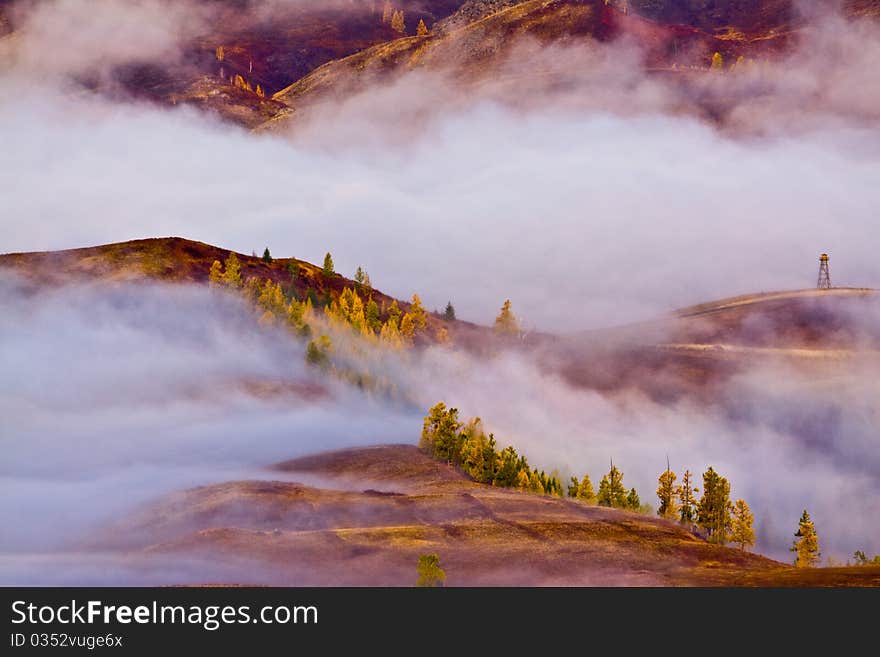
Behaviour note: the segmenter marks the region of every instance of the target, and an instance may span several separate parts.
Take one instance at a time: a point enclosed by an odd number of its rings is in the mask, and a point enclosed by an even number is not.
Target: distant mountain
[[[271,3],[266,0],[189,0],[205,15],[196,34],[183,43],[181,57],[168,61],[149,55],[119,64],[109,75],[79,75],[78,82],[100,93],[145,99],[165,105],[190,104],[250,129],[289,115],[298,107],[312,102],[329,90],[343,93],[375,83],[377,72],[398,72],[420,67],[454,69],[463,83],[488,74],[525,35],[544,45],[585,40],[609,41],[624,36],[642,46],[648,67],[703,65],[716,50],[727,57],[756,56],[786,50],[810,16],[798,9],[807,5],[787,0],[427,0],[342,0],[324,3]],[[26,5],[12,0],[0,0],[0,37],[16,29]],[[848,16],[880,16],[880,0],[840,0],[839,8]],[[521,75],[541,74],[527,56],[515,64]],[[428,35],[416,35],[421,20],[429,31]]]
[[[638,43],[643,48],[644,66],[669,70],[674,65],[698,64],[705,68],[716,51],[732,62],[741,54],[753,55],[784,49],[788,43],[786,35],[771,35],[755,40],[752,35],[716,36],[687,25],[667,25],[651,21],[600,0],[528,0],[513,4],[452,30],[444,30],[421,37],[408,37],[374,46],[343,59],[327,63],[272,97],[290,108],[279,115],[266,127],[276,127],[297,110],[323,99],[358,92],[391,76],[415,69],[446,72],[462,87],[484,81],[496,84],[504,77],[541,81],[542,76],[552,75],[562,79],[568,75],[577,76],[580,72],[575,64],[559,61],[552,62],[552,71],[546,71],[548,62],[534,56],[534,44],[543,47],[555,44],[569,46],[580,43],[608,42],[625,37]],[[522,49],[524,39],[530,40]],[[454,16],[450,25],[456,25]]]
[[[454,12],[464,0],[397,0],[388,3],[378,0],[279,3],[266,0],[186,0],[197,9],[202,20],[196,34],[181,44],[183,52],[180,60],[166,61],[149,55],[118,65],[109,80],[96,76],[83,75],[79,81],[94,90],[111,95],[123,94],[164,104],[192,104],[239,124],[252,127],[272,116],[282,107],[268,97],[325,63],[407,34],[415,34],[419,20],[431,25]],[[0,36],[24,22],[27,5],[23,0],[0,0]],[[385,10],[386,3],[404,14],[403,33],[392,26],[391,16]]]

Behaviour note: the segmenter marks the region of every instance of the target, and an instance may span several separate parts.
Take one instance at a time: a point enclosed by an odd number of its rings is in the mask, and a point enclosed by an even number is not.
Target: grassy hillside
[[[798,570],[760,556],[710,544],[671,521],[562,499],[475,484],[444,464],[433,461],[412,446],[394,445],[326,453],[279,464],[260,481],[235,481],[177,493],[117,527],[100,542],[105,547],[125,548],[141,560],[170,556],[183,561],[207,556],[235,570],[234,583],[411,586],[414,582],[418,554],[438,553],[451,585],[746,585],[877,585],[880,581],[880,567]],[[300,479],[319,483],[307,485],[295,482]]]
[[[274,95],[274,99],[294,108],[313,102],[329,93],[359,89],[375,82],[377,75],[400,72],[417,68],[453,72],[458,83],[467,84],[492,74],[496,67],[505,63],[514,65],[520,75],[542,74],[528,58],[513,63],[506,60],[525,37],[544,45],[555,43],[569,44],[582,40],[608,41],[626,35],[632,37],[645,48],[647,62],[654,65],[667,64],[675,52],[687,50],[697,59],[702,52],[706,58],[717,50],[733,57],[740,52],[736,40],[721,40],[687,26],[664,26],[620,11],[600,0],[528,0],[500,10],[451,31],[439,31],[423,37],[408,37],[375,46],[344,59],[328,63]]]
[[[6,271],[12,273],[25,290],[32,291],[74,283],[104,285],[138,281],[151,281],[163,283],[208,285],[211,265],[215,260],[224,263],[232,251],[203,243],[176,237],[146,239],[61,251],[0,254],[0,273]],[[383,323],[387,319],[395,300],[403,314],[411,309],[410,300],[396,299],[371,286],[367,287],[339,274],[325,275],[321,267],[305,261],[288,258],[273,258],[272,262],[264,261],[262,257],[237,253],[243,282],[251,278],[279,284],[288,296],[292,294],[300,301],[311,299],[316,311],[337,300],[346,288],[354,290],[365,305],[371,299],[377,303]],[[452,343],[461,348],[482,350],[494,343],[494,332],[489,328],[458,319],[448,320],[441,313],[427,312],[427,328],[419,334],[417,344],[430,344],[439,340],[443,330]],[[291,268],[295,269],[296,277],[291,276]]]
[[[30,290],[73,283],[92,283],[107,284],[136,281],[151,281],[170,283],[208,284],[210,267],[215,260],[224,262],[232,251],[200,242],[175,237],[146,239],[61,251],[0,254],[0,271],[12,272]],[[278,283],[287,289],[292,285],[299,299],[312,295],[320,305],[331,299],[336,299],[345,288],[354,288],[364,298],[371,297],[381,307],[389,307],[395,299],[374,288],[367,289],[342,275],[325,276],[321,267],[304,261],[288,258],[274,258],[272,262],[266,262],[260,257],[236,253],[241,265],[242,280],[253,277]],[[469,322],[458,320],[447,321],[442,316],[428,313],[428,330],[425,335],[433,336],[439,327],[446,328],[457,344],[464,345],[480,342],[487,333],[485,329]],[[411,307],[408,301],[401,299],[397,303],[404,313]],[[298,273],[293,282],[289,268],[293,263]]]
[[[658,400],[669,401],[685,396],[704,401],[714,400],[731,378],[757,367],[779,365],[802,373],[806,380],[821,381],[847,374],[852,364],[880,361],[880,325],[873,318],[880,317],[880,294],[869,288],[835,288],[825,291],[811,289],[748,295],[711,302],[680,310],[667,317],[634,325],[582,333],[545,344],[544,365],[550,371],[562,374],[568,382],[578,386],[608,391],[635,388]]]

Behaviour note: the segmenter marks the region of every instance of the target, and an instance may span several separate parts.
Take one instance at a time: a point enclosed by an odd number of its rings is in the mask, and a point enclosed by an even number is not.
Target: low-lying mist
[[[269,246],[274,254],[319,262],[331,250],[338,270],[349,275],[361,264],[381,291],[404,298],[417,291],[432,309],[452,300],[461,317],[486,323],[508,297],[528,325],[547,330],[571,330],[643,319],[675,307],[737,293],[812,286],[819,252],[831,253],[834,284],[871,286],[880,276],[873,246],[879,236],[872,209],[880,203],[878,121],[871,76],[880,44],[876,25],[832,20],[805,34],[799,50],[780,62],[759,62],[739,72],[699,76],[689,85],[642,72],[638,45],[630,42],[545,48],[524,43],[506,66],[520,73],[462,89],[449,74],[417,71],[296,115],[290,134],[253,135],[207,120],[193,109],[165,110],[69,93],[19,67],[0,73],[0,188],[7,203],[0,221],[6,251],[66,248],[150,236],[179,235],[248,252]],[[705,93],[730,103],[731,108],[722,124],[687,109]],[[561,89],[542,81],[567,74]],[[551,73],[529,77],[529,69]]]
[[[867,362],[852,361],[804,369],[785,361],[757,363],[726,382],[712,403],[685,397],[676,402],[657,402],[634,390],[608,394],[576,387],[540,367],[530,356],[510,354],[487,363],[441,352],[427,354],[422,367],[406,374],[426,404],[437,399],[459,408],[463,417],[480,416],[501,445],[512,444],[538,466],[565,476],[589,474],[595,486],[612,461],[625,473],[624,485],[636,487],[643,501],[656,506],[657,479],[668,461],[679,477],[689,468],[697,480],[710,464],[731,482],[733,499],[745,498],[756,515],[757,551],[787,562],[791,559],[788,552],[801,510],[807,507],[819,528],[824,554],[842,561],[863,543],[874,554],[880,546],[880,459],[877,448],[878,361],[876,354]]]
[[[347,446],[412,440],[422,417],[419,409],[375,402],[347,387],[306,370],[303,346],[284,332],[259,327],[239,299],[200,288],[172,286],[71,287],[24,297],[6,277],[0,281],[0,414],[0,442],[4,456],[0,467],[3,495],[0,501],[0,552],[5,553],[3,582],[15,581],[14,558],[73,549],[104,524],[165,493],[197,485],[244,478],[273,477],[260,468],[293,456]]]
[[[752,367],[727,382],[712,404],[687,398],[662,404],[634,390],[602,393],[573,385],[541,365],[538,354],[515,351],[480,357],[442,347],[362,362],[406,394],[394,399],[345,386],[304,366],[302,344],[283,331],[259,326],[237,298],[201,287],[132,285],[71,287],[26,296],[17,291],[10,278],[3,287],[0,318],[0,406],[3,414],[0,519],[6,529],[0,543],[0,574],[5,583],[201,581],[220,572],[217,564],[136,565],[108,554],[107,570],[94,571],[95,554],[81,547],[147,503],[175,490],[239,479],[279,478],[263,467],[298,455],[350,446],[395,442],[416,443],[426,408],[441,400],[460,409],[462,419],[480,415],[501,446],[512,444],[536,466],[565,476],[589,473],[596,485],[612,458],[646,503],[656,504],[654,489],[668,458],[679,475],[688,467],[697,477],[709,464],[731,481],[733,498],[746,498],[756,516],[757,551],[785,561],[800,512],[806,507],[816,521],[824,554],[843,560],[855,550],[880,551],[880,482],[876,442],[876,362],[866,358],[810,370],[779,362]]]
[[[506,297],[526,327],[561,333],[646,319],[680,306],[735,294],[815,285],[818,253],[829,252],[834,285],[877,286],[880,176],[876,62],[880,47],[876,25],[828,20],[825,28],[811,30],[791,57],[692,84],[687,89],[642,72],[638,45],[627,42],[519,53],[541,70],[570,72],[563,89],[509,76],[461,90],[450,75],[417,71],[303,113],[287,132],[252,134],[184,107],[171,110],[91,95],[63,78],[93,69],[103,57],[126,61],[144,49],[177,57],[183,13],[152,17],[170,4],[103,2],[89,6],[96,31],[126,28],[106,48],[87,30],[81,48],[69,53],[56,42],[69,24],[45,2],[23,32],[0,42],[7,54],[0,69],[0,228],[4,252],[68,248],[145,237],[179,235],[248,253],[262,249],[319,263],[328,250],[343,275],[363,265],[377,289],[403,299],[418,291],[430,310],[453,301],[459,318],[489,323]],[[281,331],[258,328],[241,302],[206,289],[181,286],[70,287],[26,296],[7,278],[0,280],[0,484],[0,583],[156,582],[112,562],[69,553],[107,522],[165,493],[196,485],[266,475],[260,467],[305,453],[354,445],[417,441],[424,411],[441,400],[483,420],[502,445],[511,444],[542,469],[600,478],[612,457],[645,502],[655,502],[656,479],[668,460],[678,473],[716,467],[757,515],[758,551],[784,560],[801,511],[807,507],[816,521],[823,553],[843,560],[856,549],[880,553],[880,481],[876,361],[857,359],[821,374],[768,361],[732,378],[711,405],[688,398],[664,404],[633,391],[606,394],[574,387],[526,353],[503,353],[487,360],[440,348],[375,365],[410,396],[394,403],[317,376],[303,365],[303,346]],[[734,100],[724,121],[693,110],[702,92]],[[205,571],[183,565],[169,578],[196,582]],[[140,15],[152,28],[129,37]],[[53,6],[74,12],[78,4],[60,1]]]

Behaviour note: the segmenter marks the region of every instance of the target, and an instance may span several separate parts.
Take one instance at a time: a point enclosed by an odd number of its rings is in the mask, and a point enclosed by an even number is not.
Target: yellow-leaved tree
[[[446,575],[440,566],[438,554],[420,554],[417,568],[418,574],[417,586],[422,587],[441,587],[445,585]]]
[[[401,321],[401,332],[407,337],[415,337],[427,328],[427,313],[424,308],[418,294],[413,294],[410,308]],[[412,333],[408,336],[406,336],[404,329],[404,323],[407,319],[409,316],[412,327]]]
[[[429,32],[427,27],[423,19],[420,19],[417,28],[416,32],[417,36],[427,36]]]
[[[408,313],[403,316],[400,325],[400,335],[406,342],[410,342],[414,339],[415,331],[414,324],[411,315]]]
[[[507,336],[515,336],[519,334],[520,330],[519,323],[511,309],[511,302],[508,298],[504,303],[499,314],[495,319],[494,328],[495,332]]]
[[[401,34],[405,33],[405,26],[404,13],[401,9],[397,11],[395,11],[391,19],[391,25],[392,29]]]
[[[798,529],[795,535],[795,540],[790,550],[796,554],[794,565],[800,568],[814,567],[818,564],[821,554],[819,550],[818,537],[814,524],[806,510],[804,510],[800,520]]]
[[[595,492],[591,481],[588,475],[586,473],[578,486],[576,492],[576,498],[581,500],[589,504],[595,504],[597,500]]]
[[[223,281],[223,277],[222,266],[219,260],[214,260],[211,266],[209,273],[209,283],[212,287],[221,285]]]
[[[739,546],[743,552],[755,544],[755,534],[753,526],[754,520],[754,516],[751,512],[746,502],[742,499],[737,499],[733,506],[732,515],[732,521],[730,533],[730,542]]]
[[[397,324],[395,317],[390,317],[382,326],[379,336],[382,342],[395,349],[400,349],[403,345],[403,339]]]
[[[675,486],[677,475],[668,468],[659,476],[657,494],[660,503],[658,509],[657,514],[662,517],[671,519],[676,517],[678,511],[678,507],[676,498],[678,492]]]
[[[240,263],[235,253],[232,251],[225,261],[225,271],[223,275],[223,281],[225,285],[235,288],[241,288],[243,284],[241,273],[241,268]]]

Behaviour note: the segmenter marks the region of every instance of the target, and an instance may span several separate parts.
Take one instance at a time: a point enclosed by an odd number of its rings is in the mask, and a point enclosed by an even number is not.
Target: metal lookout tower
[[[818,289],[831,289],[831,283],[829,269],[829,258],[828,254],[824,253],[820,256],[819,272],[817,286]]]

